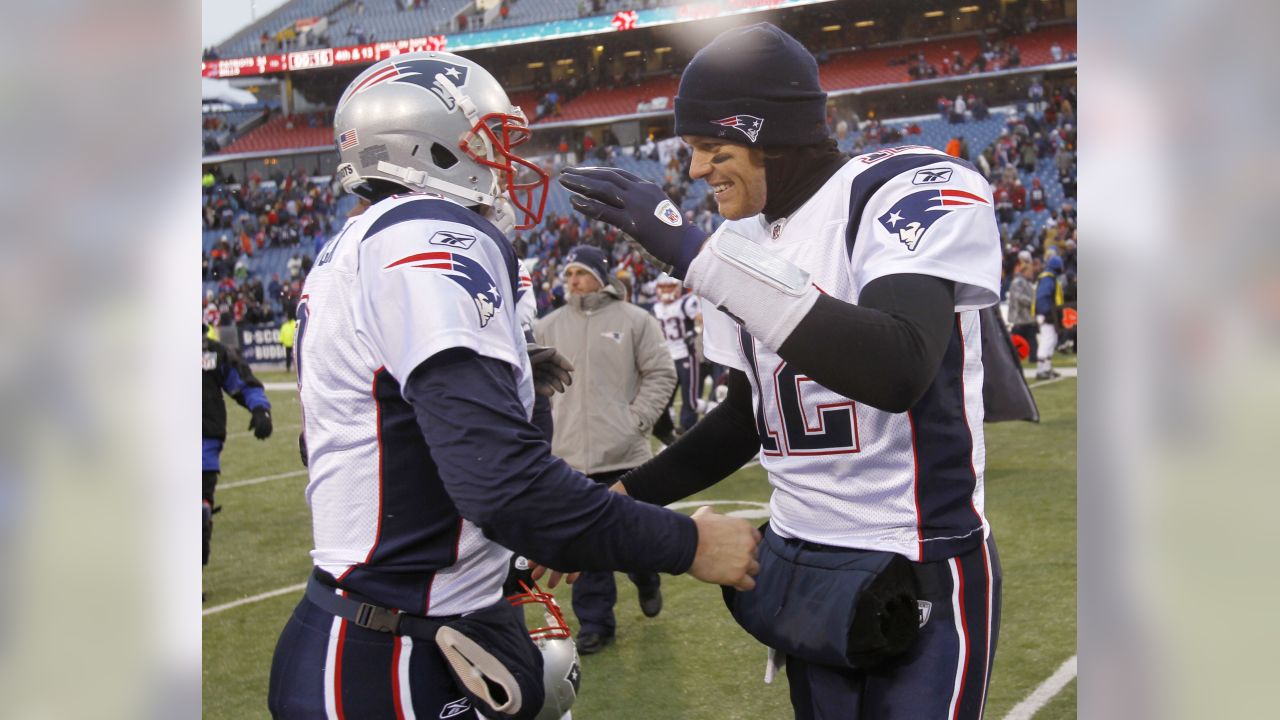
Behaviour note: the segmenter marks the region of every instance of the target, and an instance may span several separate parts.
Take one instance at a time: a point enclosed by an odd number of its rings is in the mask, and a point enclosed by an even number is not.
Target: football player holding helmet
[[[558,720],[568,713],[579,691],[581,674],[575,642],[554,596],[542,591],[535,581],[527,583],[522,580],[518,583],[523,592],[510,595],[506,599],[514,606],[541,605],[545,625],[530,628],[529,633],[542,655],[544,664],[543,675],[546,694],[543,708],[534,720]]]

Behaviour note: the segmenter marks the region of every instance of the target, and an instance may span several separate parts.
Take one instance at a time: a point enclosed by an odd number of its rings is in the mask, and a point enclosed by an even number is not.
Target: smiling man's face
[[[710,184],[721,216],[735,221],[762,213],[766,200],[766,186],[763,150],[719,139],[685,135],[684,140],[692,150],[689,169],[689,175],[692,180],[704,179]]]

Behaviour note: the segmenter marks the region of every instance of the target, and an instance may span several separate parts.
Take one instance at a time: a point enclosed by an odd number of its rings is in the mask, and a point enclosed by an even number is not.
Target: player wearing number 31
[[[692,147],[689,176],[709,183],[726,222],[709,238],[685,222],[656,185],[604,167],[568,169],[559,181],[574,194],[572,206],[631,235],[703,299],[706,357],[732,368],[727,399],[669,449],[622,478],[616,489],[652,503],[666,504],[713,485],[759,453],[774,490],[756,591],[726,593],[726,603],[741,626],[771,648],[772,670],[785,660],[796,718],[980,718],[999,626],[1001,570],[983,508],[983,373],[978,310],[997,302],[1001,252],[988,184],[972,166],[928,147],[894,147],[850,159],[838,151],[825,126],[825,101],[812,55],[796,41],[769,23],[726,31],[695,56],[682,75],[675,103],[676,131]]]

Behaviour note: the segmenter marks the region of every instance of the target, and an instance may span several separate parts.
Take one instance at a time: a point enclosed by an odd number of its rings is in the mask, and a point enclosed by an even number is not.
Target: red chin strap
[[[459,142],[459,147],[471,158],[482,165],[498,170],[502,175],[502,186],[506,188],[508,197],[524,218],[515,225],[516,229],[528,229],[538,224],[541,220],[546,201],[550,178],[546,172],[535,164],[513,153],[512,150],[530,139],[531,133],[526,121],[522,116],[500,113],[490,113],[480,118],[472,128]],[[492,147],[495,157],[491,159],[478,155],[472,147]],[[515,177],[522,170],[533,173],[534,180],[519,183]],[[481,142],[481,135],[486,142]]]

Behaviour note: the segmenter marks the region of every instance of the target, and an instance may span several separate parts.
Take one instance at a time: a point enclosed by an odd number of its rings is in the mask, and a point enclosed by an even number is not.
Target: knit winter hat
[[[602,287],[609,285],[608,259],[604,251],[597,247],[586,245],[578,245],[571,249],[565,259],[564,271],[573,265],[578,265],[590,272],[598,279]]]
[[[749,146],[778,145],[807,145],[825,140],[829,135],[826,123],[826,94],[820,86],[816,61],[810,52],[794,38],[769,22],[725,31],[696,54],[682,74],[675,102],[675,134],[720,138]]]

